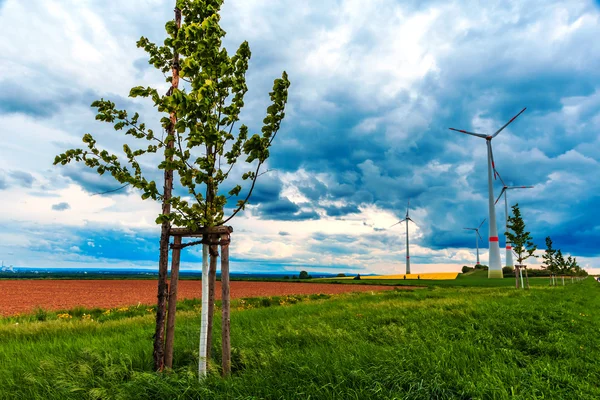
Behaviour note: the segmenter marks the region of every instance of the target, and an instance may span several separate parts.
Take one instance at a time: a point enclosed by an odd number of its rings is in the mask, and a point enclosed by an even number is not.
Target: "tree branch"
[[[260,175],[258,173],[260,168],[263,163],[262,161],[259,161],[252,183],[252,184],[248,193],[242,204],[226,219],[218,224],[217,223],[218,226],[222,225],[226,223],[234,217],[240,210],[244,208],[250,197],[255,186],[257,180]]]

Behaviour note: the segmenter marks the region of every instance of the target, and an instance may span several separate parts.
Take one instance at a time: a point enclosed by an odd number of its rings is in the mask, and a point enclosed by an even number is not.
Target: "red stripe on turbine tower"
[[[506,246],[507,251],[508,250],[511,250],[513,248],[510,246]]]
[[[499,240],[497,236],[493,236],[495,237],[489,237],[489,241],[492,242],[498,242]]]

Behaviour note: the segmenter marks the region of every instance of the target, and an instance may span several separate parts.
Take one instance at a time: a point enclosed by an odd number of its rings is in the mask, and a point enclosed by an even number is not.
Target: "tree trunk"
[[[218,245],[213,244],[215,239],[214,235],[210,235],[210,242],[209,253],[210,257],[209,262],[210,262],[209,269],[209,281],[208,304],[207,345],[207,364],[210,359],[212,343],[213,322],[214,318],[215,298],[216,276],[216,269],[218,253]]]
[[[209,279],[208,256],[209,254],[208,236],[204,234],[203,239],[204,243],[202,246],[203,253],[202,254],[202,297],[201,322],[199,352],[199,378],[205,377],[207,372],[207,363],[208,353],[207,348],[208,320],[209,298]]]
[[[527,267],[523,268],[525,269],[526,279],[527,289],[530,289],[530,286],[528,278],[528,272]]]
[[[516,289],[519,289],[519,267],[515,265],[515,279]]]
[[[230,333],[230,292],[229,269],[229,246],[230,234],[221,234],[221,275],[222,297],[222,372],[223,378],[231,374],[231,356]]]
[[[524,289],[524,283],[522,271],[522,267],[519,267],[519,273],[520,277],[519,277],[521,284],[521,288]]]
[[[181,248],[182,236],[175,236],[172,254],[172,261],[170,287],[168,299],[168,305],[167,324],[165,346],[165,355],[164,353],[165,365],[168,368],[172,368],[173,364],[173,353],[174,337],[176,313],[177,295]]]

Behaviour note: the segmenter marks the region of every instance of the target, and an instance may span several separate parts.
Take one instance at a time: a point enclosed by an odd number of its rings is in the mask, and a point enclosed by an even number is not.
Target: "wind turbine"
[[[481,234],[480,236],[479,230],[486,220],[487,219],[483,219],[478,228],[464,228],[462,229],[468,230],[472,230],[476,232],[476,236],[477,260],[477,265],[480,265],[479,253],[479,249],[478,242],[480,238],[482,239]]]
[[[410,221],[416,224],[410,217],[409,214],[410,201],[409,199],[408,203],[406,215],[404,219],[391,226],[390,228],[403,222],[406,222],[406,274],[410,274],[410,265],[409,244],[409,235],[408,222]]]
[[[520,189],[526,189],[533,188],[533,186],[507,186],[499,174],[497,174],[503,184],[503,188],[495,202],[496,205],[504,193],[505,207],[505,232],[509,231],[508,230],[508,217],[507,194],[507,190]],[[507,237],[505,237],[506,241],[506,263],[505,261],[506,266],[513,267],[512,248],[512,244],[509,242]]]
[[[493,170],[495,179],[497,175],[494,161],[491,143],[492,139],[494,138],[520,115],[527,109],[524,108],[497,131],[491,135],[486,135],[452,128],[448,128],[451,130],[478,137],[486,139],[488,164],[488,191],[489,213],[489,259],[488,278],[503,278],[499,246],[497,226],[496,223],[495,206],[492,179],[492,172]]]

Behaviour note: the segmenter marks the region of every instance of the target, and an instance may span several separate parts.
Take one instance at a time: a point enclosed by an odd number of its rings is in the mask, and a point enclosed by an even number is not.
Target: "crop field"
[[[156,302],[156,291],[157,283],[153,280],[0,280],[0,316],[31,312],[37,308],[48,310],[61,310],[75,307],[102,308],[120,307],[138,304],[152,304]],[[237,281],[231,283],[231,298],[237,298],[282,295],[333,294],[358,291],[387,290],[393,290],[390,286],[372,287],[344,287],[340,285],[330,285],[319,283]],[[188,281],[179,282],[179,299],[201,298],[201,281]],[[220,282],[217,282],[216,291],[217,298],[220,298],[221,290]]]
[[[419,279],[428,280],[452,280],[457,278],[458,274],[457,272],[445,272],[441,273],[423,273],[386,275],[361,276],[361,280],[421,280]],[[327,278],[325,279],[342,280],[354,279],[354,277],[350,276],[348,277]]]
[[[462,274],[457,274],[456,279],[440,278],[416,279],[417,274],[410,274],[416,276],[411,279],[403,279],[403,275],[397,275],[401,278],[392,278],[389,276],[383,276],[377,279],[369,279],[372,277],[367,277],[356,280],[347,277],[339,278],[313,279],[314,282],[324,282],[344,284],[363,285],[385,285],[400,286],[404,285],[422,287],[432,287],[432,286],[445,287],[515,287],[515,277],[506,277],[502,279],[488,279],[487,271],[480,270]],[[547,277],[530,277],[529,280],[531,286],[545,287],[550,286],[550,279]],[[565,278],[565,285],[571,284],[570,278]],[[562,286],[562,281],[558,280],[557,284]]]
[[[220,378],[218,368],[220,357],[220,319],[216,318],[216,340],[212,348],[214,362],[210,376],[200,383],[197,377],[199,319],[198,306],[184,300],[178,314],[174,370],[161,374],[152,371],[152,335],[154,331],[154,316],[150,309],[128,314],[117,309],[104,311],[104,317],[93,318],[72,311],[72,317],[43,320],[11,318],[0,319],[0,399],[236,399],[262,398],[277,399],[443,399],[447,398],[522,399],[599,399],[600,353],[600,285],[591,279],[562,287],[533,286],[531,290],[516,290],[510,287],[430,287],[425,290],[351,293],[328,296],[282,296],[275,298],[234,300],[232,307],[233,376],[227,379]]]

